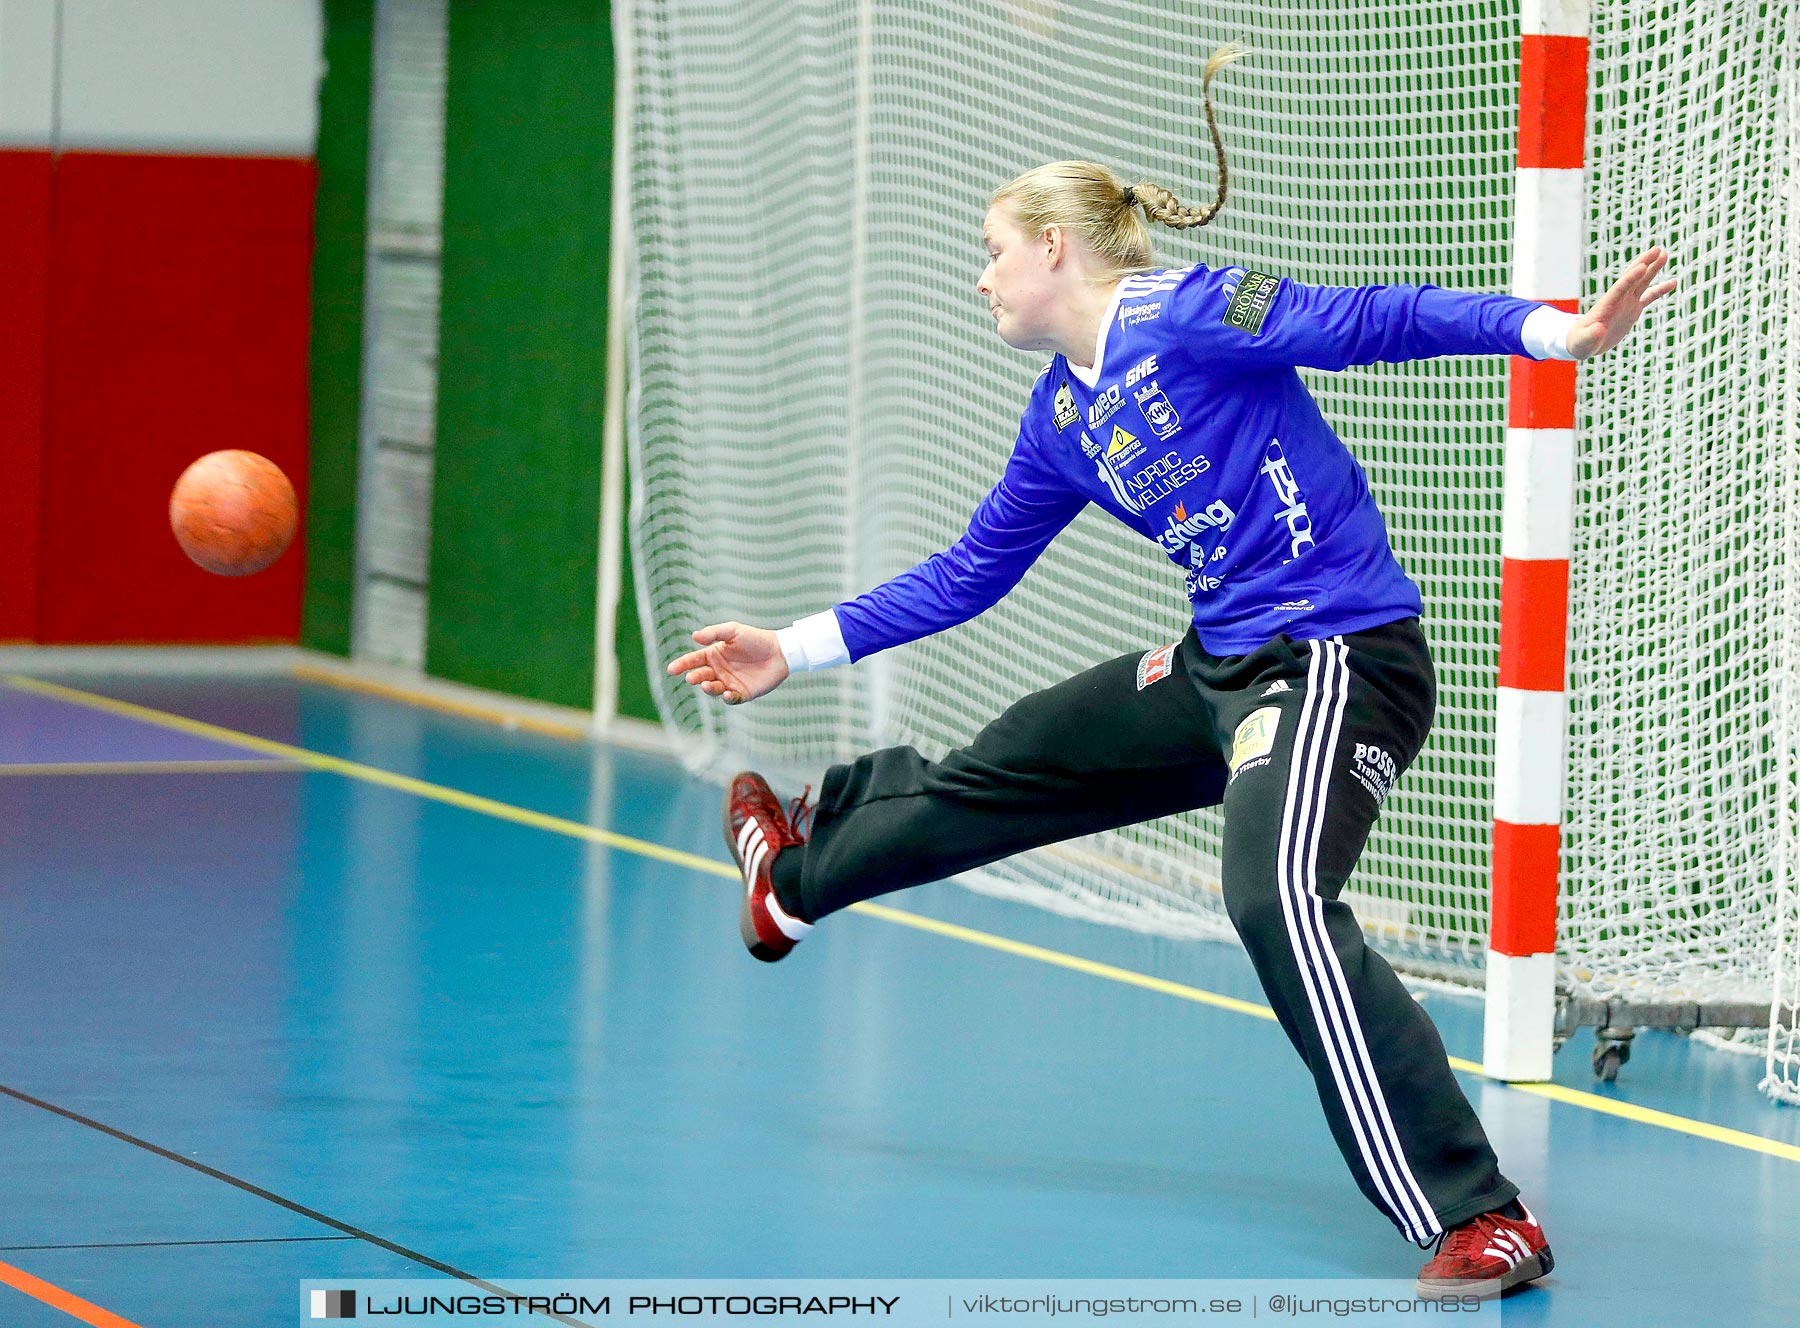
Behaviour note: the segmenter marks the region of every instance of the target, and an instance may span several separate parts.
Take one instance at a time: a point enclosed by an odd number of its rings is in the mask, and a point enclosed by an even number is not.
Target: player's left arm
[[[1651,285],[1668,260],[1668,252],[1659,246],[1654,246],[1637,257],[1614,284],[1587,313],[1579,316],[1566,332],[1566,343],[1574,359],[1584,360],[1618,345],[1646,309],[1675,290],[1678,283],[1672,279]]]
[[[1206,274],[1206,279],[1187,281],[1175,294],[1175,318],[1197,354],[1251,367],[1306,367],[1334,370],[1356,365],[1455,355],[1499,354],[1583,360],[1618,343],[1647,307],[1676,288],[1673,281],[1650,285],[1667,260],[1667,252],[1655,247],[1639,257],[1587,314],[1571,314],[1538,302],[1505,295],[1451,291],[1428,285],[1320,286],[1241,269]]]

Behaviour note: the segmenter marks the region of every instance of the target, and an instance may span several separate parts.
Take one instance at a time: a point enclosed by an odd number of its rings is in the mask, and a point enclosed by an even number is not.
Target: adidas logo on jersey
[[[1195,269],[1191,265],[1187,267],[1133,274],[1122,279],[1119,288],[1121,300],[1143,294],[1173,291]]]
[[[1266,698],[1272,695],[1292,691],[1290,684],[1285,680],[1279,679],[1274,682],[1261,693],[1259,699]]]

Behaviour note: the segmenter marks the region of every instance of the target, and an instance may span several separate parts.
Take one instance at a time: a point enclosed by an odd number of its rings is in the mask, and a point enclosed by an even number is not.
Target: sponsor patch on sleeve
[[[1069,385],[1065,382],[1058,388],[1053,401],[1053,420],[1055,428],[1060,431],[1075,423],[1079,417]]]
[[[1179,643],[1173,643],[1147,652],[1140,660],[1136,676],[1136,689],[1141,692],[1148,686],[1168,676],[1172,669],[1172,657]]]
[[[1239,283],[1222,321],[1253,336],[1259,335],[1280,285],[1281,277],[1255,271],[1247,271]]]

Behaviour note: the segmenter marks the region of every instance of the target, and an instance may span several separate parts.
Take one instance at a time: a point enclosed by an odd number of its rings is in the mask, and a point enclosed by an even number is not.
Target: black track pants
[[[1248,656],[1216,657],[1201,649],[1192,630],[1177,646],[1114,660],[1019,701],[964,747],[933,763],[907,747],[879,751],[828,771],[804,856],[779,859],[781,892],[808,921],[879,894],[955,874],[1046,843],[1223,802],[1223,900],[1279,1021],[1311,1071],[1335,1138],[1363,1193],[1409,1237],[1422,1242],[1470,1216],[1501,1207],[1515,1195],[1447,1063],[1444,1046],[1430,1019],[1365,939],[1348,906],[1338,901],[1386,795],[1424,742],[1435,708],[1435,674],[1416,618],[1340,637],[1298,642],[1279,636]]]

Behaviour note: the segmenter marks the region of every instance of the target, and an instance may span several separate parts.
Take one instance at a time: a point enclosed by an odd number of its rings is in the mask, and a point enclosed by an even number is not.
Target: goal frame
[[[1556,926],[1562,817],[1567,780],[1569,564],[1572,547],[1577,366],[1573,361],[1513,359],[1510,364],[1502,487],[1502,555],[1494,812],[1483,1059],[1488,1074],[1507,1081],[1548,1080],[1556,1041]],[[1522,0],[1512,294],[1575,313],[1583,275],[1589,0]]]

